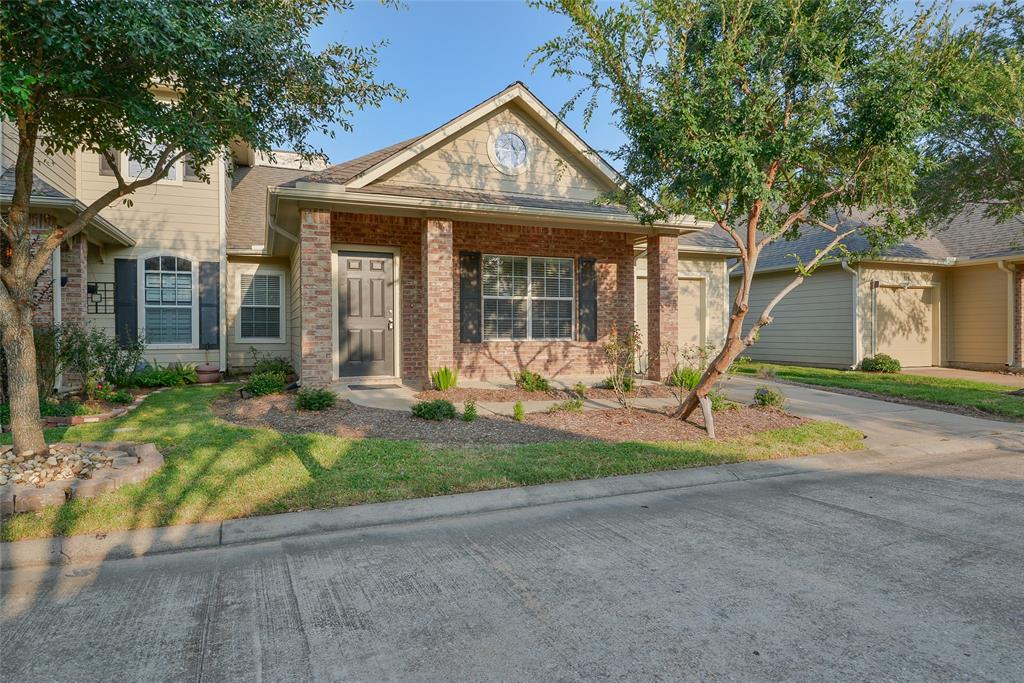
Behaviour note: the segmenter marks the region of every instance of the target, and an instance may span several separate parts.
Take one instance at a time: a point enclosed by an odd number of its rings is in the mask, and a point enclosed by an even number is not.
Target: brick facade
[[[331,244],[331,216],[329,211],[302,209],[300,219],[300,269],[299,280],[302,299],[299,374],[304,386],[327,385],[332,380],[334,342],[333,337],[333,303]]]
[[[33,316],[33,324],[37,326],[49,326],[55,323],[53,300],[54,302],[54,288],[59,286],[59,281],[54,280],[51,260],[47,264],[36,281],[33,292],[34,311]],[[33,248],[44,239],[56,225],[56,221],[52,216],[41,214],[31,214],[29,220],[30,232],[34,242]]]
[[[86,324],[87,302],[87,242],[84,235],[80,234],[63,243],[61,250],[61,275],[67,279],[66,283],[61,290],[61,318],[63,323]]]
[[[649,358],[648,377],[655,380],[664,379],[670,371],[675,350],[671,347],[677,344],[678,336],[678,237],[666,235],[652,235],[647,238],[647,285],[648,327],[647,334]]]
[[[451,220],[427,219],[423,222],[421,262],[422,260],[424,286],[429,304],[425,309],[425,346],[427,371],[454,364],[454,342],[452,330],[457,328],[455,315],[454,282],[453,225]]]

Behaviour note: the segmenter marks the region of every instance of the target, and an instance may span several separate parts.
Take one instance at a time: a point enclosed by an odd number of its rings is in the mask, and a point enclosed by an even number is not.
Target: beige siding
[[[34,173],[39,178],[70,197],[76,197],[76,182],[75,155],[60,153],[50,155],[44,154],[41,142],[37,147],[34,166]],[[16,164],[18,149],[18,135],[15,123],[5,120],[1,125],[3,138],[0,165],[4,168],[12,167]]]
[[[944,283],[943,269],[911,266],[866,263],[860,266],[859,302],[858,307],[861,324],[860,329],[863,356],[895,350],[898,361],[899,348],[922,335],[929,337],[932,350],[932,363],[941,364],[945,355],[943,313],[946,294]],[[905,283],[914,288],[928,287],[928,295],[921,294],[919,305],[906,309],[912,302],[896,300],[891,292],[879,293],[872,283],[876,281],[883,285],[896,285]],[[895,310],[893,315],[878,311],[880,301],[884,310],[887,305]],[[929,320],[923,321],[920,311],[925,307],[930,311]],[[911,314],[899,312],[901,308],[908,310]]]
[[[763,329],[757,342],[749,348],[747,355],[757,360],[841,368],[853,366],[855,359],[853,297],[853,276],[835,265],[819,270],[785,297],[775,309],[772,323]],[[748,331],[774,296],[793,280],[794,274],[788,271],[755,276],[750,296],[750,306],[744,329]],[[739,279],[733,278],[733,295]]]
[[[291,335],[290,324],[293,307],[296,303],[291,292],[289,266],[287,260],[261,260],[232,257],[227,263],[226,302],[227,360],[229,368],[242,368],[251,366],[252,360],[250,348],[254,347],[262,354],[279,357],[291,357]],[[282,333],[284,337],[280,342],[257,341],[241,339],[239,335],[238,322],[240,299],[240,277],[242,273],[279,274],[283,276],[282,300],[284,305]]]
[[[950,269],[947,279],[949,284],[948,303],[948,360],[951,364],[1004,366],[1008,359],[1008,275],[994,264]]]
[[[607,181],[593,178],[568,152],[541,130],[513,104],[499,110],[453,138],[447,139],[442,145],[420,157],[414,162],[394,172],[377,183],[405,186],[424,186],[523,194],[588,201],[597,197],[607,188]],[[527,143],[528,159],[526,169],[515,175],[505,174],[494,166],[489,156],[493,135],[505,130],[516,132]]]

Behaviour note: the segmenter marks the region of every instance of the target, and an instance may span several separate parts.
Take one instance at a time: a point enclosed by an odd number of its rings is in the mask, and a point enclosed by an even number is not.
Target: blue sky
[[[531,50],[548,39],[564,32],[565,24],[555,15],[528,7],[523,0],[406,0],[403,8],[382,7],[376,2],[357,2],[355,9],[329,18],[313,37],[313,47],[321,47],[331,40],[351,44],[365,44],[386,39],[391,43],[380,52],[379,76],[406,89],[408,98],[400,103],[388,102],[380,109],[369,109],[355,114],[353,133],[339,132],[335,139],[316,140],[336,163],[429,131],[520,79],[556,113],[575,91],[565,78],[554,78],[544,66],[533,73],[525,61]],[[567,123],[597,149],[602,151],[619,146],[622,136],[610,122],[611,113],[606,107],[595,116],[588,130],[583,129],[581,113],[568,115]]]

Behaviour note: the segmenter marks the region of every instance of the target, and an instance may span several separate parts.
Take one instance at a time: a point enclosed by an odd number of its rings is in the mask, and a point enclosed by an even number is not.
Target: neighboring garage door
[[[678,306],[679,313],[678,336],[677,343],[680,348],[692,345],[702,345],[705,339],[706,301],[705,280],[694,278],[680,278]],[[635,299],[635,319],[640,328],[642,337],[646,340],[647,328],[647,281],[645,277],[639,277],[636,282]],[[646,371],[645,359],[638,364],[640,371]]]
[[[887,354],[897,359],[905,367],[931,366],[934,362],[934,288],[907,288],[879,286],[876,293],[876,352]]]

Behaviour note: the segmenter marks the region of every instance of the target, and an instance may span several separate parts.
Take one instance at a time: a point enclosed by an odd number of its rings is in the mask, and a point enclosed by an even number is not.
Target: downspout
[[[853,348],[854,354],[853,363],[850,369],[856,369],[859,365],[862,359],[862,348],[860,331],[859,288],[860,276],[859,267],[855,270],[849,266],[848,258],[841,259],[841,268],[853,276],[852,280],[853,294],[852,298],[853,306]]]
[[[1015,286],[1016,272],[1014,267],[1008,266],[1006,260],[999,260],[996,265],[1001,270],[1007,273],[1007,360],[1007,367],[1014,367],[1016,359],[1014,355],[1015,339],[1015,332],[1014,327],[1015,317]],[[1024,366],[1024,357],[1021,362]]]

